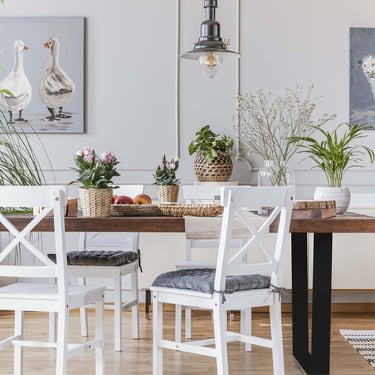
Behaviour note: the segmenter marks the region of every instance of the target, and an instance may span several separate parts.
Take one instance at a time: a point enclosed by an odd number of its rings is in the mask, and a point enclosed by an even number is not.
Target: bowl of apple
[[[132,197],[125,195],[112,196],[111,213],[112,216],[164,216],[158,205],[152,204],[152,200],[150,196],[146,194],[142,193]]]

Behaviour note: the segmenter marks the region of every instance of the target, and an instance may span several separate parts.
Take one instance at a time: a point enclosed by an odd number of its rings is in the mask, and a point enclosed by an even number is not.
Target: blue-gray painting
[[[17,129],[21,129],[26,132],[49,133],[84,133],[84,17],[0,17],[0,90],[0,103],[4,110],[7,121],[11,122]]]

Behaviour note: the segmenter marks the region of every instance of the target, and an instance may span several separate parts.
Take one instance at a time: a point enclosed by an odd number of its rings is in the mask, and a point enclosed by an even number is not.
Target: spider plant
[[[375,160],[375,152],[369,147],[357,144],[353,144],[353,141],[366,137],[363,133],[363,128],[359,125],[351,125],[344,123],[339,125],[331,132],[318,127],[314,128],[323,135],[323,140],[319,141],[311,137],[294,137],[290,139],[294,142],[304,141],[299,145],[300,149],[299,153],[308,153],[310,159],[314,161],[316,165],[312,168],[320,168],[324,173],[330,187],[341,187],[343,175],[348,169],[356,167],[362,167],[361,163],[365,155],[367,155],[371,164]],[[339,129],[345,125],[349,128],[340,136]]]

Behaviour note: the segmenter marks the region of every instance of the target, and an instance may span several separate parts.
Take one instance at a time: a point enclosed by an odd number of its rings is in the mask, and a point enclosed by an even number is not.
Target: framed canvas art
[[[0,102],[7,120],[13,123],[16,129],[21,129],[27,133],[33,132],[40,133],[84,133],[84,17],[0,17],[0,87],[4,92],[0,92]]]
[[[375,28],[350,28],[350,124],[360,124],[365,128],[375,130]]]

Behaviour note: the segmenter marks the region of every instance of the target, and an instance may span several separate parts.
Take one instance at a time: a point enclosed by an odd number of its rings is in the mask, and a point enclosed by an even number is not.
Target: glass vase
[[[294,175],[290,170],[285,162],[281,161],[282,162],[277,162],[270,160],[265,160],[263,167],[259,169],[258,176],[258,186],[285,186],[290,185],[294,186],[295,182]]]

